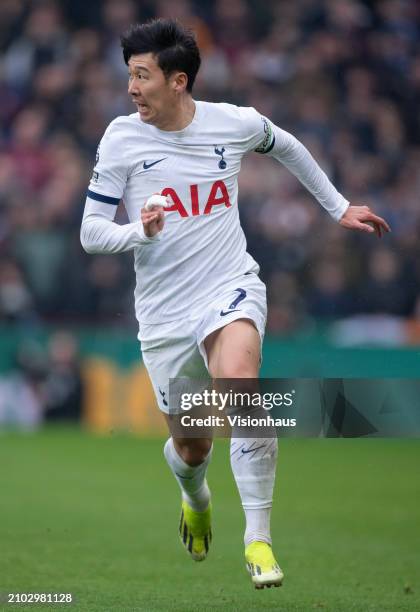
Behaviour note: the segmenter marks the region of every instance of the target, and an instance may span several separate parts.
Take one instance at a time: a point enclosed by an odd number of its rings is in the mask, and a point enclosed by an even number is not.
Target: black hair
[[[132,25],[121,37],[121,42],[125,63],[128,64],[130,56],[149,52],[155,55],[158,65],[163,72],[166,78],[175,71],[185,72],[188,78],[186,89],[191,93],[194,82],[201,63],[200,53],[193,32],[185,28],[177,20],[158,18],[145,23]]]

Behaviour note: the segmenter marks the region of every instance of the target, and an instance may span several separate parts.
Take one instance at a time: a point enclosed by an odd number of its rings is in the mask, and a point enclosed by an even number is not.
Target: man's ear
[[[188,78],[185,72],[177,72],[174,76],[172,86],[173,84],[173,88],[176,93],[183,93],[186,89],[188,82]]]

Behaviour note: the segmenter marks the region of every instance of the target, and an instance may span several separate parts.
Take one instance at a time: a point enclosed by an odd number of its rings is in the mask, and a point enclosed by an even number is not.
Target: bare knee
[[[254,378],[258,378],[258,367],[255,366],[246,361],[242,362],[239,360],[232,363],[224,363],[222,362],[219,366],[219,372],[218,377],[221,378],[231,379]]]
[[[183,460],[186,463],[191,466],[196,466],[201,464],[206,458],[211,449],[212,444],[212,440],[207,438],[202,438],[198,439],[192,438],[174,438],[174,445],[177,452]]]

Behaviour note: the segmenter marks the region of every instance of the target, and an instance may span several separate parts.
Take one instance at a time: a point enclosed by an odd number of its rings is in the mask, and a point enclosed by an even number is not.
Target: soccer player
[[[258,378],[266,316],[266,290],[258,276],[259,266],[246,251],[246,241],[239,221],[237,180],[243,155],[250,152],[271,156],[286,166],[342,227],[382,235],[390,226],[366,206],[353,206],[337,191],[301,142],[252,108],[193,100],[192,91],[201,57],[193,34],[174,21],[160,19],[134,26],[122,37],[123,56],[129,71],[128,91],[138,111],[113,120],[102,137],[87,195],[80,242],[88,253],[117,253],[133,250],[136,276],[135,304],[142,354],[161,410],[168,416],[178,408],[169,404],[168,379],[177,377]],[[271,552],[270,519],[277,454],[277,438],[231,438],[231,465],[245,513],[245,560],[256,588],[281,584],[284,575]],[[163,453],[182,491],[181,539],[192,558],[198,562],[207,556],[211,539],[211,497],[205,474],[213,452],[211,438],[169,437]],[[167,197],[167,205],[147,210],[144,204],[154,192]],[[122,198],[131,223],[123,225],[114,223],[117,206]]]

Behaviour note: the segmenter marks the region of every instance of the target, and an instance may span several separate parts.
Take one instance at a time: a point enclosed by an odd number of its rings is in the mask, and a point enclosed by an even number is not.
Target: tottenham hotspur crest
[[[214,149],[215,154],[221,157],[221,158],[218,163],[218,167],[221,169],[225,169],[227,167],[227,163],[224,158],[225,147],[224,149],[224,147],[220,148],[219,149],[216,145]]]

